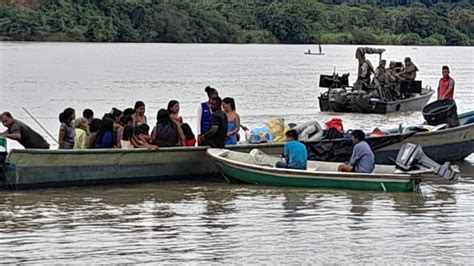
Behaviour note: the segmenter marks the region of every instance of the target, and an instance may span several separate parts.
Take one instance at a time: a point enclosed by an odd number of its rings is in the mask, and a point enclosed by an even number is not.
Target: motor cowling
[[[419,170],[422,168],[432,169],[434,173],[443,178],[450,181],[454,181],[459,178],[460,174],[452,168],[449,162],[445,162],[445,163],[441,165],[437,163],[427,156],[422,150],[421,146],[411,143],[405,143],[398,152],[396,160],[396,168],[405,171],[410,171]]]

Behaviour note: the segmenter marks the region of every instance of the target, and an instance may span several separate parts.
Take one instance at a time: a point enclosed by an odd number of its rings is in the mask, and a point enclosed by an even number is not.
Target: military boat
[[[359,63],[358,67],[357,80],[353,86],[349,86],[349,74],[344,74],[340,76],[334,72],[332,75],[320,75],[319,87],[328,89],[319,96],[320,111],[346,112],[369,113],[377,113],[381,114],[393,112],[416,111],[420,111],[427,103],[434,92],[429,86],[422,87],[422,82],[414,79],[418,70],[409,57],[405,58],[405,67],[399,62],[392,61],[388,69],[385,68],[386,61],[382,59],[382,53],[386,50],[367,47],[358,47],[355,56]],[[380,58],[379,68],[375,69],[369,60],[365,58],[365,54],[379,54]],[[378,78],[370,79],[373,72]]]
[[[404,80],[388,84],[383,87],[369,86],[363,90],[349,86],[348,80],[349,74],[345,74],[341,76],[336,74],[332,75],[320,75],[320,79],[319,86],[328,89],[319,96],[320,111],[368,113],[372,113],[383,114],[392,112],[421,111],[423,107],[427,104],[434,92],[429,86],[422,88],[422,81],[408,81]]]

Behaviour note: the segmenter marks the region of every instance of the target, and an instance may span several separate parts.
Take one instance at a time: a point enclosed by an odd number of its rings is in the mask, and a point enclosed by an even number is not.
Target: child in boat
[[[157,114],[157,123],[152,132],[151,137],[151,143],[158,145],[160,147],[168,147],[184,145],[185,138],[180,126],[177,121],[173,120],[167,110],[163,109],[160,109]]]
[[[338,171],[343,172],[354,172],[369,173],[373,172],[375,165],[375,158],[374,154],[369,145],[365,140],[365,133],[360,130],[353,130],[351,139],[354,145],[352,155],[349,162],[339,165]]]
[[[145,124],[143,124],[135,128],[135,131],[133,136],[131,139],[131,144],[132,144],[134,148],[158,149],[158,146],[151,144],[150,145],[151,138],[148,132],[149,132],[149,126]]]
[[[307,150],[305,145],[298,141],[298,135],[296,131],[292,129],[286,132],[285,134],[287,141],[284,146],[284,150],[283,155],[285,159],[285,162],[280,161],[276,163],[276,168],[282,168],[297,169],[306,170],[307,166]]]
[[[196,139],[194,134],[192,131],[191,127],[186,123],[185,123],[181,125],[181,128],[185,137],[185,144],[184,146],[190,147],[194,147],[196,143]]]
[[[95,144],[97,136],[97,134],[100,128],[101,122],[101,120],[96,118],[94,118],[90,123],[88,127],[89,131],[89,134],[86,139],[86,148],[92,149],[90,148],[95,148]]]
[[[111,119],[107,117],[105,117],[101,122],[100,128],[97,134],[95,145],[96,148],[107,149],[114,148],[115,144],[114,127],[114,120]]]
[[[73,148],[76,149],[85,149],[86,147],[87,129],[88,125],[88,121],[86,118],[82,117],[80,118],[79,118],[74,121],[75,133],[74,145]]]
[[[74,145],[75,131],[74,127],[73,126],[73,122],[75,119],[75,110],[72,108],[66,108],[59,116],[59,120],[61,124],[60,126],[59,137],[59,149],[72,149]]]

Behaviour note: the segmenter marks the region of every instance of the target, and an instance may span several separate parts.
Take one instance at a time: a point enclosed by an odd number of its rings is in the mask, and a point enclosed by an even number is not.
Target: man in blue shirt
[[[338,171],[343,172],[350,172],[371,173],[374,169],[375,165],[374,160],[375,162],[375,157],[373,152],[367,142],[365,142],[365,133],[360,130],[354,130],[351,138],[354,145],[352,155],[348,163],[342,164],[338,166]]]
[[[284,152],[283,154],[285,158],[285,162],[279,161],[276,165],[277,168],[282,168],[299,169],[306,170],[307,164],[307,151],[305,145],[298,141],[298,133],[294,130],[290,130],[285,133],[287,142],[284,146]]]

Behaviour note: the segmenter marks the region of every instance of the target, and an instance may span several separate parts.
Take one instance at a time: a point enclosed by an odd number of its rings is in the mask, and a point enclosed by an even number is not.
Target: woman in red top
[[[443,77],[440,79],[437,91],[438,95],[437,100],[452,100],[454,95],[454,91],[455,81],[449,76],[450,72],[448,66],[443,66],[442,69],[442,73]]]

